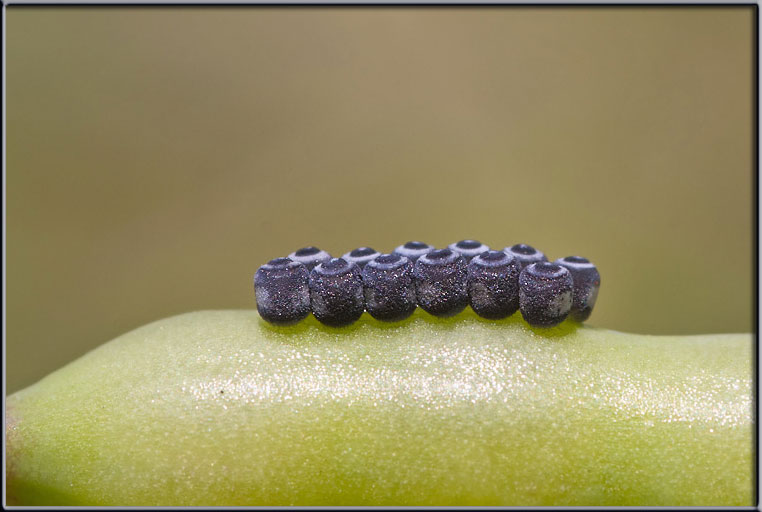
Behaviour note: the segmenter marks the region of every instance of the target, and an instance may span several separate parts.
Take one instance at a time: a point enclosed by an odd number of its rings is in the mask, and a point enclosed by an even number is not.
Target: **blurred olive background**
[[[552,258],[578,253],[595,261],[602,274],[602,291],[590,324],[618,330],[659,334],[752,331],[753,89],[753,8],[32,8],[8,7],[7,26],[7,390],[13,392],[119,334],[162,317],[200,309],[254,308],[252,277],[259,264],[305,245],[317,245],[336,255],[365,244],[384,251],[415,238],[440,246],[473,237],[498,248],[522,241],[537,246]]]

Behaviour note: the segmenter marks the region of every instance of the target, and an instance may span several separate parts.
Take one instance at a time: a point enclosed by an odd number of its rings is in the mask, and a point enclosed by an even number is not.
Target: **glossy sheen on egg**
[[[522,316],[530,325],[541,327],[552,327],[561,323],[568,315],[571,309],[573,289],[573,282],[571,274],[565,267],[547,262],[532,263],[523,269],[519,277],[519,303]]]
[[[501,251],[489,251],[473,258],[468,265],[468,275],[467,279],[468,293],[472,309],[480,316],[490,319],[499,319],[507,317],[515,313],[519,307],[519,275],[521,270],[519,264],[513,256]]]
[[[296,261],[305,265],[310,272],[313,269],[319,264],[331,259],[331,255],[325,251],[313,246],[309,246],[297,250],[289,255],[288,258],[294,261]]]
[[[476,240],[466,239],[449,245],[448,248],[453,251],[459,254],[468,262],[473,258],[485,252],[490,250],[490,248],[484,244]]]
[[[600,285],[600,275],[594,264],[584,257],[576,256],[566,256],[568,257],[556,259],[555,263],[568,269],[573,279],[574,285],[573,299],[570,313],[570,317],[577,322],[583,322],[588,319],[591,314],[597,298]]]
[[[540,262],[547,261],[545,254],[531,246],[526,244],[516,244],[512,246],[504,248],[504,252],[505,252],[515,257],[522,269],[531,264]]]
[[[414,273],[418,305],[427,312],[435,316],[446,317],[452,316],[462,311],[468,304],[467,281],[467,268],[465,260],[457,253],[449,249],[442,249],[433,251],[422,256],[415,262]]]
[[[349,252],[343,255],[342,258],[348,261],[356,264],[362,268],[371,261],[380,256],[379,252],[369,247],[360,247]]]
[[[392,253],[408,258],[414,264],[417,260],[417,259],[431,251],[436,249],[434,246],[418,241],[411,241],[399,246]]]
[[[254,277],[254,283],[257,307],[260,315],[270,323],[281,325],[287,325],[295,323],[305,318],[310,313],[310,298],[308,285],[309,273],[305,265],[286,258],[277,258],[260,267]]]
[[[395,254],[386,254],[378,257],[366,265],[362,273],[366,309],[371,316],[378,320],[385,321],[400,321],[410,316],[415,310],[417,306],[417,301],[413,271],[413,264],[406,257]]]
[[[339,327],[349,325],[358,320],[364,311],[364,296],[360,266],[340,258],[335,258],[320,264],[313,269],[309,277],[309,286],[312,311],[317,320],[326,325],[334,327]]]

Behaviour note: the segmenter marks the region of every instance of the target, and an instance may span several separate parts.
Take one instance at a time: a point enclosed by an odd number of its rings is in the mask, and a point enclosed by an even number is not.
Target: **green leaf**
[[[481,321],[470,311],[443,321],[419,312],[403,323],[386,325],[367,317],[347,329],[328,329],[310,319],[290,329],[266,325],[254,311],[207,311],[168,318],[127,333],[8,398],[8,493],[11,504],[38,505],[662,505],[728,506],[753,504],[753,451],[752,336],[747,334],[663,337],[628,334],[569,323],[547,330],[529,328],[518,315],[503,321]]]

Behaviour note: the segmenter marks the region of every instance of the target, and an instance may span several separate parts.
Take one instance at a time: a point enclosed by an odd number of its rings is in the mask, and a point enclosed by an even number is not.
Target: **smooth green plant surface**
[[[567,323],[550,330],[531,329],[518,315],[503,321],[483,321],[469,311],[448,320],[435,319],[419,311],[402,324],[383,325],[367,316],[347,329],[324,328],[311,319],[291,328],[272,328],[251,311],[205,311],[168,318],[126,333],[7,399],[7,485],[10,504],[109,505],[753,505],[753,447],[752,336],[747,334],[665,337],[635,335]]]

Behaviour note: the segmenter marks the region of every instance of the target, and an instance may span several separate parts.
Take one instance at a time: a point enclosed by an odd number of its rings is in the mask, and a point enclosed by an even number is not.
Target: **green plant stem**
[[[722,506],[753,505],[753,449],[752,336],[747,334],[691,336],[643,336],[566,323],[555,329],[531,329],[518,315],[503,321],[483,321],[469,311],[444,321],[419,312],[401,324],[382,324],[367,317],[348,329],[326,329],[311,319],[291,328],[275,328],[263,323],[254,311],[209,311],[182,315],[152,323],[113,340],[7,399],[7,492],[12,503],[28,505],[579,505],[666,505]]]

